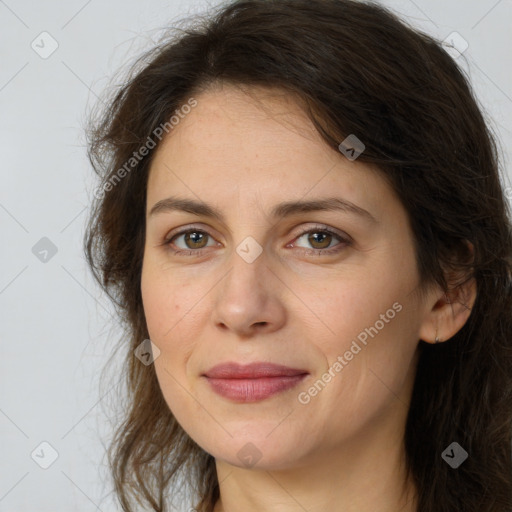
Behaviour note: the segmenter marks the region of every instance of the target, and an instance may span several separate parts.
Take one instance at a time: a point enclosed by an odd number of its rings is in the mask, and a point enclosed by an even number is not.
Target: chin
[[[215,459],[240,468],[260,470],[283,470],[298,466],[298,462],[297,458],[304,456],[304,446],[301,447],[301,452],[299,453],[297,448],[298,444],[297,440],[291,437],[287,438],[286,443],[283,438],[276,435],[272,440],[268,436],[268,431],[262,431],[243,435],[233,436],[228,443],[223,443],[222,446],[211,447],[204,447]]]

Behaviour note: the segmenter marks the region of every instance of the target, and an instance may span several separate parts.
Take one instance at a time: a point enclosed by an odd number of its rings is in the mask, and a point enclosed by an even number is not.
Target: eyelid
[[[312,231],[318,230],[319,231],[325,231],[333,234],[337,236],[341,239],[347,242],[352,242],[352,238],[346,233],[330,226],[323,224],[317,223],[312,223],[314,225],[307,228],[301,227],[298,232],[294,236],[293,234],[294,240],[299,237]]]
[[[195,230],[208,233],[211,237],[210,230],[212,229],[210,226],[204,227],[198,224],[193,224],[189,225],[181,226],[172,230],[165,235],[164,240],[168,241],[174,237],[174,236],[183,234],[187,232],[187,231],[191,231]]]

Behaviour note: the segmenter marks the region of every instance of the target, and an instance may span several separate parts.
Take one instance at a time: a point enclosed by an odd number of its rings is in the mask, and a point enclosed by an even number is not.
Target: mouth
[[[260,401],[292,388],[299,384],[309,373],[307,370],[288,367],[265,362],[259,362],[246,365],[241,365],[237,363],[225,363],[215,366],[202,375],[208,382],[213,391],[223,397],[236,402],[243,403]]]

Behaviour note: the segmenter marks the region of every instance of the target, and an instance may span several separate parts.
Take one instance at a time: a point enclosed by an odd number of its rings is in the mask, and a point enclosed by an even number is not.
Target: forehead
[[[231,198],[236,189],[238,201],[263,202],[268,207],[284,199],[298,199],[308,195],[342,194],[348,200],[354,202],[381,202],[385,199],[394,199],[391,189],[375,169],[363,163],[348,160],[345,156],[329,147],[321,137],[299,103],[284,91],[273,89],[253,88],[243,91],[233,86],[223,86],[195,96],[197,104],[170,132],[158,147],[151,166],[148,184],[148,208],[164,196],[177,193],[195,198],[212,197],[220,201]]]
[[[316,131],[312,123],[298,103],[287,93],[280,90],[260,88],[248,88],[241,90],[236,86],[225,85],[216,87],[195,97],[197,104],[170,132],[164,139],[157,151],[157,159],[159,154],[165,153],[165,157],[169,157],[169,152],[179,146],[181,154],[186,154],[187,160],[195,157],[199,159],[205,156],[213,161],[229,162],[231,156],[237,160],[256,156],[260,158],[268,154],[272,160],[279,159],[278,149],[287,150],[281,157],[294,160],[294,153],[310,153],[313,145],[317,145],[319,153],[325,151],[325,144]],[[308,141],[308,147],[303,145]]]

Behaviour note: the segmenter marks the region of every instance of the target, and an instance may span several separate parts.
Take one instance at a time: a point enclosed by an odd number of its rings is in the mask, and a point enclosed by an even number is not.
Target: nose
[[[234,252],[230,262],[232,267],[215,289],[215,299],[213,311],[213,321],[216,327],[225,331],[231,331],[241,337],[250,337],[256,334],[269,333],[279,329],[283,326],[286,320],[286,311],[283,301],[283,284],[266,264],[264,252],[250,264]]]

